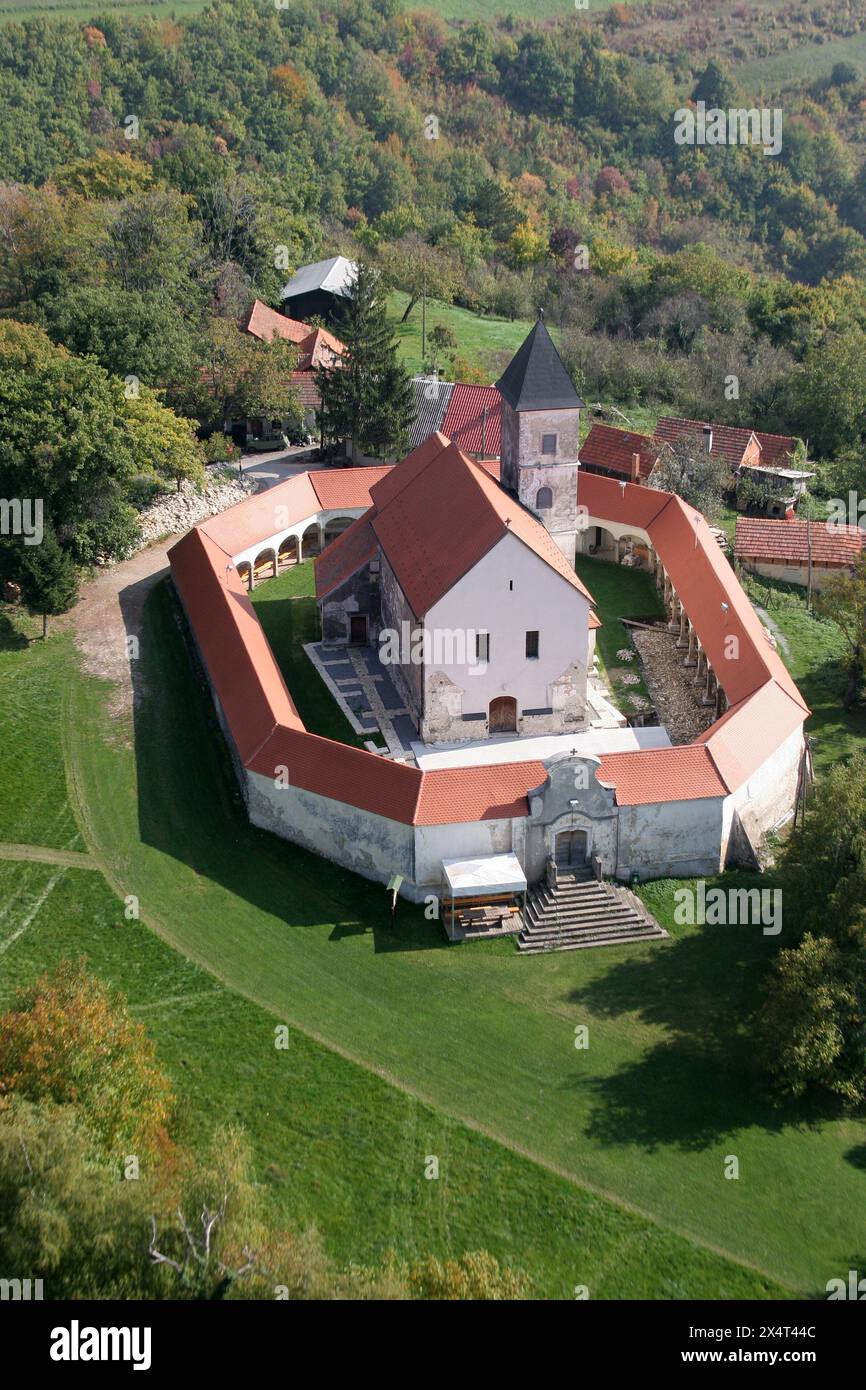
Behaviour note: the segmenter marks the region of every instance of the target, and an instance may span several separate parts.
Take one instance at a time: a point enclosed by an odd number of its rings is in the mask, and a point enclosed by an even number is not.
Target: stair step
[[[606,934],[602,933],[594,934],[583,939],[572,937],[553,944],[535,941],[526,941],[521,937],[517,939],[518,951],[522,954],[542,954],[547,952],[586,949],[596,946],[605,946],[620,945],[649,940],[660,939],[667,934],[661,929],[653,930],[649,926],[619,933]]]
[[[534,908],[528,910],[525,919],[543,924],[572,921],[576,922],[600,920],[608,920],[614,917],[626,916],[644,919],[630,904],[610,904],[602,908],[561,908],[540,912]]]
[[[612,934],[635,931],[652,930],[650,926],[639,919],[606,923],[600,922],[579,927],[567,927],[562,929],[524,930],[520,933],[521,938],[530,941],[553,941],[577,938],[583,939],[598,934]]]

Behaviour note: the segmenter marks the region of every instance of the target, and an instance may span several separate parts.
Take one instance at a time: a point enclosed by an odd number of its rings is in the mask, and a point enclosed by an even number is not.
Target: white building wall
[[[296,787],[278,787],[272,778],[247,770],[245,774],[249,817],[252,823],[369,879],[385,883],[396,872],[411,881],[414,877],[414,832],[412,827]]]
[[[724,797],[619,807],[617,878],[627,880],[636,872],[641,878],[684,877],[717,874],[722,866],[722,830],[725,814]]]
[[[803,750],[804,738],[802,726],[788,736],[765,761],[727,800],[722,850],[722,858],[726,860],[734,812],[740,814],[750,835],[755,829],[765,835],[781,822],[793,808]]]
[[[490,635],[491,660],[487,666],[432,661],[425,671],[427,686],[435,675],[443,675],[463,692],[462,714],[486,714],[491,700],[502,695],[516,697],[519,718],[525,710],[549,708],[554,702],[553,683],[577,666],[581,705],[585,707],[586,672],[589,659],[589,605],[585,597],[513,534],[507,534],[427,613],[425,621],[430,646],[434,647],[436,631],[487,631]],[[539,658],[528,660],[525,654],[526,631],[539,631]]]
[[[467,858],[505,853],[515,850],[520,858],[519,847],[514,841],[514,830],[521,822],[504,819],[443,825],[415,827],[415,844],[416,882],[419,887],[428,887],[430,892],[439,893],[442,879],[442,860],[450,858]]]
[[[768,562],[749,562],[744,565],[748,570],[761,576],[804,587],[808,587],[808,566],[776,564]],[[812,575],[813,589],[820,590],[829,579],[845,572],[841,567],[827,567],[813,566]]]

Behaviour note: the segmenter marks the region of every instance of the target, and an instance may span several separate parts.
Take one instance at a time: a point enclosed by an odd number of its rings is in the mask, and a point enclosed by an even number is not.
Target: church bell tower
[[[496,385],[502,398],[501,435],[501,485],[515,493],[520,501],[539,518],[570,562],[574,564],[578,524],[577,495],[580,409],[585,405],[578,395],[544,323],[542,310],[539,319]]]

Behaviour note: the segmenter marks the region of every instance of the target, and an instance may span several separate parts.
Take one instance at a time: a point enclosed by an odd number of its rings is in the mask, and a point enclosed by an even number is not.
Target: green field
[[[437,930],[406,909],[392,934],[379,891],[250,829],[236,811],[206,705],[199,699],[164,588],[150,605],[149,636],[168,640],[167,665],[157,662],[168,684],[138,730],[140,770],[112,736],[104,716],[105,687],[80,675],[67,634],[25,648],[14,638],[18,620],[6,622],[0,648],[0,669],[25,734],[33,725],[33,710],[15,702],[13,681],[22,679],[21,652],[54,676],[55,709],[66,694],[74,706],[66,740],[72,781],[89,827],[112,821],[112,801],[121,785],[128,799],[122,815],[133,852],[125,864],[114,858],[121,842],[101,843],[89,870],[0,858],[0,1005],[8,1002],[16,988],[64,957],[85,955],[92,969],[125,991],[135,1014],[150,1029],[178,1096],[178,1139],[203,1149],[214,1126],[228,1119],[242,1121],[254,1145],[258,1171],[278,1218],[298,1228],[315,1223],[338,1260],[376,1260],[389,1248],[408,1258],[430,1252],[445,1256],[482,1246],[530,1274],[536,1294],[569,1298],[576,1283],[586,1283],[594,1297],[785,1297],[788,1288],[568,1178],[419,1099],[409,1088],[347,1058],[354,1037],[315,1039],[329,1028],[322,969],[331,953],[374,967],[337,984],[354,1014],[375,1008],[377,964],[424,963],[430,956],[459,964],[462,953],[446,951]],[[242,938],[251,922],[267,923],[281,938],[291,931],[323,989],[321,1017],[293,1031],[288,1052],[273,1047],[274,1024],[292,1018],[295,971],[290,960],[259,960],[260,986],[271,969],[281,973],[288,1006],[269,1012],[217,978],[149,929],[171,883],[184,900],[174,905],[170,927],[181,929],[186,910],[224,940],[231,938],[236,910]],[[179,724],[193,727],[196,742],[182,771],[197,786],[205,819],[182,845],[187,863],[154,845],[151,771],[160,777],[156,744],[169,710],[163,698],[189,700]],[[124,891],[136,892],[146,924],[127,921],[102,872],[122,874]],[[91,736],[101,770],[112,768],[112,784],[92,783],[79,758]],[[244,875],[249,918],[217,864],[230,876]],[[52,823],[27,823],[35,843],[51,844]],[[429,1153],[440,1158],[441,1179],[427,1182],[422,1173]],[[82,741],[84,709],[95,717]],[[413,1029],[423,1043],[423,1016]],[[87,785],[96,802],[81,798]],[[482,949],[475,970],[488,962]],[[187,743],[179,725],[177,747]]]
[[[846,713],[841,707],[840,694],[845,685],[843,640],[839,631],[830,621],[816,619],[808,610],[805,590],[747,574],[743,578],[744,587],[754,603],[764,610],[781,643],[782,654],[812,712],[807,728],[812,738],[815,766],[819,773],[851,755],[866,739],[866,712],[861,708]]]
[[[495,364],[495,354],[506,351],[512,356],[534,325],[532,320],[480,316],[467,309],[433,300],[427,300],[427,332],[437,325],[451,328],[459,345],[459,353],[471,366],[487,372],[491,381],[499,374]],[[409,372],[416,373],[422,371],[422,312],[420,303],[416,305],[405,323],[400,322],[409,299],[403,291],[393,291],[388,297],[388,307],[395,329],[400,356]],[[448,378],[448,363],[443,363]],[[555,328],[551,336],[558,337]]]
[[[35,3],[31,0],[4,0],[0,7],[0,23],[5,18],[29,18],[37,15],[70,17],[86,19],[117,9],[135,16],[151,14],[161,17],[181,18],[205,8],[209,0],[168,0],[167,4],[156,0],[91,0],[80,3],[75,0],[46,0],[42,3]],[[551,19],[563,16],[564,0],[441,0],[435,10],[446,19],[465,20],[492,20],[509,14],[520,19]],[[595,11],[607,9],[615,0],[588,0],[587,10]]]
[[[145,926],[105,924],[118,916],[116,895],[82,908],[64,908],[58,890],[97,894],[100,876],[65,870],[51,897],[2,957],[13,978],[23,978],[57,954],[83,949],[142,1006],[197,1132],[227,1115],[239,1114],[252,1129],[261,1170],[287,1218],[314,1216],[335,1251],[361,1240],[359,1254],[432,1248],[438,1253],[482,1245],[533,1273],[543,1291],[562,1296],[577,1282],[612,1296],[760,1293],[776,1282],[796,1293],[818,1293],[866,1247],[862,1121],[773,1109],[761,1095],[746,1030],[773,942],[745,928],[681,928],[672,923],[672,884],[648,885],[646,899],[673,936],[665,943],[524,959],[506,942],[449,948],[437,926],[403,903],[392,931],[382,890],[247,826],[209,703],[193,678],[169,591],[163,584],[149,599],[141,647],[149,696],[137,708],[134,743],[122,740],[105,713],[106,689],[77,671],[65,636],[49,640],[66,715],[64,753],[84,838],[115,894],[137,893]],[[282,1087],[270,1037],[274,1020],[297,1029],[291,1085]],[[418,1155],[435,1152],[466,1200],[440,1186],[432,1195],[414,1168]],[[367,1231],[342,1231],[338,1207],[350,1191],[375,1213]],[[58,870],[30,864],[31,896]],[[724,1180],[724,1158],[736,1153],[742,1179]],[[585,1022],[591,1048],[576,1051],[573,1030]]]
[[[809,82],[829,75],[837,62],[848,61],[859,67],[862,75],[866,72],[866,34],[860,33],[848,37],[832,39],[823,43],[808,42],[765,58],[749,61],[736,67],[736,78],[748,91],[770,93],[779,91],[786,83]]]
[[[637,662],[630,668],[617,655],[618,650],[633,649],[630,633],[620,620],[624,617],[651,622],[665,614],[655,583],[647,573],[580,555],[576,563],[576,571],[593,596],[602,626],[596,633],[596,645],[600,660],[613,690],[616,704],[622,711],[631,712],[629,697],[635,695],[649,699],[649,693]],[[642,676],[637,684],[624,684],[621,677],[625,674]]]

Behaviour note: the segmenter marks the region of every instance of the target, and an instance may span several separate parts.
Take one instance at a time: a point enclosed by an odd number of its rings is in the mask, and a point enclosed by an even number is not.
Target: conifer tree
[[[412,413],[412,382],[398,359],[396,344],[388,319],[378,271],[360,263],[351,298],[347,299],[341,322],[334,329],[344,345],[344,352],[331,363],[316,370],[316,381],[322,400],[318,421],[324,444],[345,440],[349,461],[361,454],[398,458],[405,449]]]

